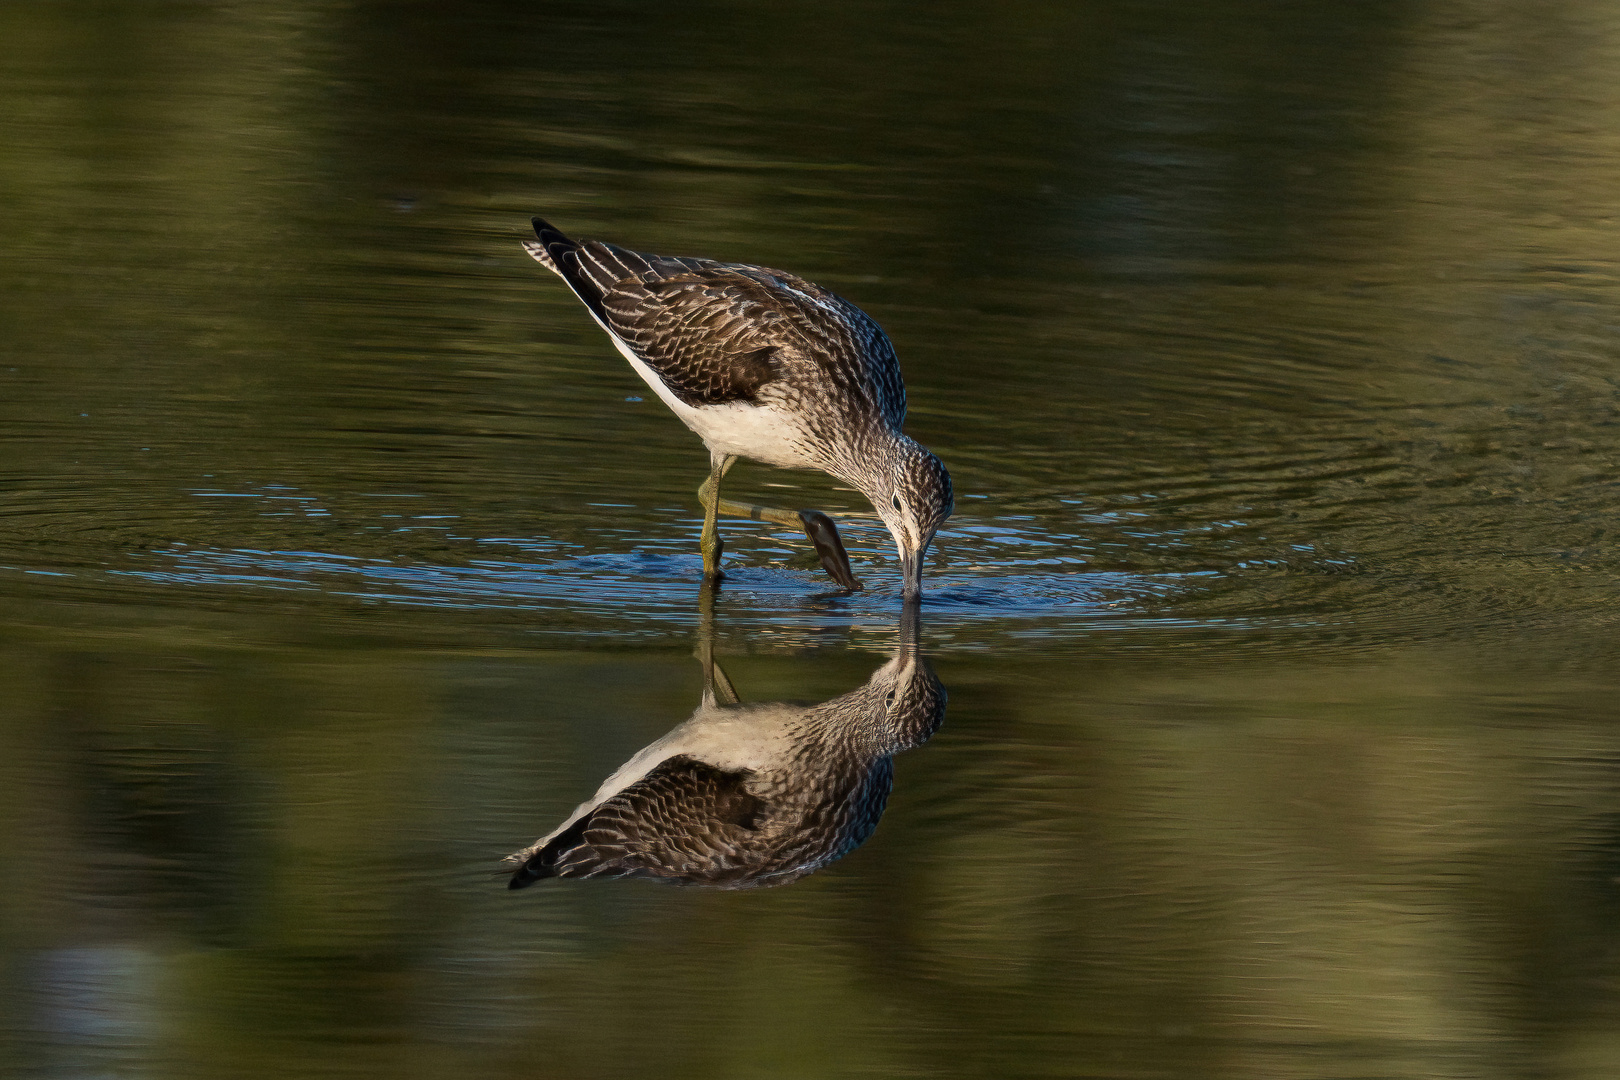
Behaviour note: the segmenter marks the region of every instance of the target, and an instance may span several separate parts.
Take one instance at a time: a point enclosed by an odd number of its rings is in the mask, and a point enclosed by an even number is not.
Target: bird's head
[[[951,480],[947,471],[937,457],[911,439],[901,435],[896,441],[893,450],[870,478],[870,486],[866,493],[872,500],[876,511],[895,538],[902,564],[904,598],[920,597],[923,557],[938,528],[952,513],[954,506]]]
[[[948,695],[922,653],[920,638],[920,602],[910,599],[903,604],[899,634],[899,646],[890,660],[875,672],[864,686],[836,700],[849,708],[836,714],[847,719],[842,729],[866,755],[891,755],[925,743],[938,729],[944,720]]]

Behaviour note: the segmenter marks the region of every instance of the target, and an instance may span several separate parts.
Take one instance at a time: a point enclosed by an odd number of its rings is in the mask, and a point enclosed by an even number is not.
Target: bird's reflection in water
[[[542,878],[641,877],[677,884],[735,889],[789,884],[846,854],[869,838],[883,813],[892,782],[892,755],[925,742],[943,721],[947,694],[920,653],[917,604],[905,605],[897,651],[861,688],[809,707],[779,703],[742,704],[712,654],[712,631],[706,602],[698,652],[705,673],[703,701],[689,719],[630,759],[557,829],[506,861],[515,868],[508,887],[523,888]]]

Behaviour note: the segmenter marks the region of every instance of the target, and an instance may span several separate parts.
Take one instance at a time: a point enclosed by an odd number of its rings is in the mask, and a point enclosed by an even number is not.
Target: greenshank
[[[537,239],[523,243],[530,255],[564,280],[640,376],[684,423],[704,440],[712,466],[699,492],[705,515],[700,545],[706,579],[719,579],[723,546],[716,523],[719,512],[802,528],[815,543],[824,568],[843,588],[859,589],[833,522],[818,512],[782,510],[719,498],[723,477],[738,458],[827,473],[865,494],[894,538],[902,563],[902,596],[920,596],[924,556],[933,537],[954,507],[950,477],[938,458],[902,432],[907,399],[894,349],[878,324],[851,303],[795,275],[755,265],[639,253],[599,240],[574,241],[538,217],[532,220]]]
[[[860,688],[809,708],[779,703],[739,704],[734,688],[713,659],[711,623],[702,618],[698,655],[705,673],[702,702],[689,719],[633,756],[559,826],[531,846],[508,857],[509,888],[523,888],[545,878],[639,877],[669,883],[735,889],[787,884],[843,856],[870,838],[882,814],[892,785],[892,755],[925,742],[943,722],[947,694],[919,652],[917,602],[904,604],[899,646],[891,659]],[[704,591],[712,603],[712,582]]]

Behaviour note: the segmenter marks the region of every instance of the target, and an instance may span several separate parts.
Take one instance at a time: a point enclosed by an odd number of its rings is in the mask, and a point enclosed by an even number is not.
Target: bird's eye
[[[896,694],[894,690],[889,690],[886,695],[884,701],[885,709],[892,708]]]
[[[901,500],[897,494],[892,497],[891,501],[893,508],[897,511],[901,511],[902,507]]]

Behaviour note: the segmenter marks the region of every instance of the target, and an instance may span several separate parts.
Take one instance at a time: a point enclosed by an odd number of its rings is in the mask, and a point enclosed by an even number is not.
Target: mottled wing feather
[[[782,350],[797,344],[767,288],[730,268],[706,268],[648,281],[636,277],[619,282],[603,299],[606,323],[688,405],[714,405],[734,401],[753,401],[778,374],[777,359]]]
[[[843,832],[843,845],[832,857],[840,857],[865,843],[875,830],[884,813],[893,783],[893,761],[886,757],[876,762],[870,773],[866,775],[850,802],[846,813],[850,822]]]
[[[602,803],[532,856],[521,872],[533,877],[651,877],[721,885],[756,872],[761,855],[753,842],[768,809],[765,803],[746,789],[747,773],[723,770],[680,754],[661,763],[640,780]]]
[[[830,394],[834,400],[871,403],[896,429],[903,424],[906,409],[904,385],[892,346],[882,329],[855,305],[792,274],[747,264],[645,254],[598,241],[572,241],[541,219],[534,220],[539,242],[526,245],[532,254],[564,279],[596,317],[660,377],[681,402],[696,406],[755,400],[773,381],[792,381],[798,390]]]
[[[878,324],[862,310],[836,294],[818,290],[828,303],[839,310],[845,324],[841,329],[840,344],[857,361],[860,375],[870,382],[876,404],[890,425],[898,431],[903,425],[906,413],[906,393],[899,363],[890,340]]]

